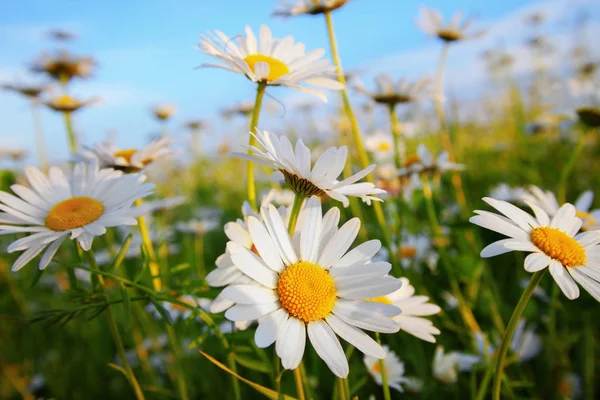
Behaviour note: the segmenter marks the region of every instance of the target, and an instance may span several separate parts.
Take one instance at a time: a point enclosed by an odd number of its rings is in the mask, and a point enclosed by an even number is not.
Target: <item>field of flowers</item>
[[[2,82],[4,88],[31,106],[37,147],[25,150],[33,155],[26,164],[21,149],[3,149],[0,189],[0,399],[395,399],[597,399],[600,394],[600,321],[600,202],[594,195],[600,182],[600,96],[596,63],[582,40],[569,53],[573,68],[556,74],[543,60],[554,48],[535,30],[544,24],[544,13],[535,13],[522,22],[533,74],[517,79],[511,72],[515,57],[505,50],[491,49],[482,55],[489,74],[489,86],[478,92],[477,111],[466,118],[461,101],[445,91],[445,65],[455,48],[484,36],[487,28],[459,13],[449,16],[422,6],[417,26],[439,43],[439,62],[419,80],[403,79],[401,69],[362,80],[360,71],[344,71],[333,20],[338,9],[352,9],[355,0],[298,0],[295,4],[280,3],[273,12],[274,18],[305,18],[305,25],[326,24],[321,49],[311,48],[291,36],[277,37],[267,25],[242,27],[237,32],[205,31],[198,45],[201,74],[212,68],[222,68],[222,79],[250,80],[256,98],[223,107],[223,117],[247,145],[235,146],[224,140],[216,149],[203,149],[202,138],[211,121],[187,120],[185,137],[172,131],[178,108],[166,103],[151,110],[161,127],[161,135],[136,148],[120,148],[118,139],[86,144],[72,122],[98,100],[73,97],[71,88],[94,75],[96,59],[67,50],[75,35],[62,29],[50,32],[58,50],[43,54],[32,66],[40,82]],[[39,112],[45,106],[63,118],[70,157],[61,164],[49,163]],[[308,93],[316,99],[299,104],[283,104],[271,90]],[[268,126],[274,113],[279,120],[276,127]]]

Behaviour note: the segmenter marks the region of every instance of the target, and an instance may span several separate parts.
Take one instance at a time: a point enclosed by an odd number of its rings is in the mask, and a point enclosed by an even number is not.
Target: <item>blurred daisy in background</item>
[[[40,73],[44,73],[64,85],[68,83],[74,78],[86,78],[92,75],[93,71],[96,66],[96,61],[91,57],[83,57],[75,56],[67,51],[63,50],[53,55],[43,53],[39,59],[33,64],[32,71]]]
[[[161,304],[164,310],[168,312],[171,321],[176,321],[180,319],[184,320],[190,318],[193,314],[192,310],[180,305],[168,302],[162,302]],[[185,295],[177,297],[177,300],[194,307],[196,307],[208,312],[210,307],[211,301],[210,299],[196,297],[192,295]],[[152,304],[148,304],[145,311],[151,312],[158,319],[163,319],[163,316],[159,310]]]
[[[368,151],[372,153],[375,159],[379,160],[383,160],[388,159],[393,157],[394,153],[394,145],[392,137],[388,134],[379,131],[369,135],[365,139],[365,147]]]
[[[71,113],[75,111],[79,110],[87,106],[98,102],[100,100],[97,98],[90,99],[82,101],[68,95],[62,95],[57,97],[53,97],[43,102],[46,106],[55,111],[67,113]]]
[[[17,184],[10,187],[17,196],[0,191],[0,234],[32,233],[8,245],[7,252],[23,251],[12,266],[13,272],[20,269],[44,250],[38,265],[39,269],[45,269],[67,236],[78,241],[84,251],[90,250],[94,237],[103,235],[108,227],[137,224],[138,211],[132,207],[135,200],[150,195],[155,185],[144,183],[145,177],[141,175],[124,175],[122,172],[110,169],[99,169],[97,163],[87,164],[81,163],[75,165],[68,176],[60,169],[54,166],[50,169],[47,177],[36,167],[27,167],[24,171],[31,188]]]
[[[444,25],[443,17],[439,11],[425,7],[421,7],[419,18],[417,22],[418,27],[431,36],[435,36],[447,43],[477,38],[483,35],[483,31],[474,31],[471,29],[474,19],[467,19],[463,21],[463,16],[462,12],[455,13],[448,23]]]
[[[536,357],[541,351],[543,343],[541,337],[535,333],[535,328],[530,328],[526,329],[526,323],[525,319],[520,319],[516,328],[510,344],[510,349],[518,362],[526,362]],[[482,333],[478,331],[475,335],[478,351],[482,358],[492,360],[496,357],[496,349],[501,345],[501,340],[495,340],[492,345]]]
[[[255,82],[273,86],[285,86],[312,94],[327,102],[326,96],[316,88],[340,90],[344,87],[336,78],[335,69],[327,60],[322,59],[325,53],[323,49],[315,50],[306,54],[304,44],[295,42],[293,36],[288,36],[282,39],[273,38],[270,29],[262,24],[258,40],[250,28],[246,27],[246,34],[230,37],[219,31],[207,36],[202,35],[203,40],[199,44],[199,50],[221,61],[224,64],[204,63],[199,67],[212,67],[219,68],[242,74]],[[315,87],[303,86],[304,83]]]
[[[177,111],[177,107],[175,105],[171,104],[162,104],[156,106],[152,108],[152,114],[160,121],[165,121],[171,118],[175,115]]]
[[[273,11],[273,15],[276,16],[289,17],[303,15],[317,15],[336,10],[346,4],[350,0],[298,0],[294,2],[282,1],[280,5]]]
[[[575,207],[568,203],[561,206],[552,219],[548,215],[543,209],[532,203],[527,203],[535,213],[534,217],[509,203],[489,198],[482,199],[504,215],[500,215],[485,211],[475,210],[476,215],[470,219],[472,223],[497,232],[509,237],[490,244],[480,252],[482,257],[490,257],[517,250],[531,252],[525,259],[524,266],[526,271],[533,273],[548,267],[552,276],[566,297],[572,300],[579,297],[580,291],[575,281],[585,288],[596,300],[600,302],[600,240],[600,231],[591,231],[578,234],[583,222],[576,215]]]
[[[223,296],[237,303],[224,314],[230,321],[260,319],[255,335],[255,342],[259,348],[265,348],[276,342],[276,351],[285,369],[296,369],[303,358],[307,334],[315,350],[336,376],[344,378],[349,374],[348,362],[336,334],[346,340],[364,353],[380,359],[386,357],[383,348],[357,328],[386,333],[396,333],[400,327],[391,318],[401,311],[392,305],[372,302],[363,300],[390,294],[400,287],[401,282],[386,275],[392,266],[384,262],[366,264],[382,245],[378,240],[368,241],[348,251],[360,229],[360,222],[356,217],[337,229],[338,219],[323,217],[319,198],[311,197],[302,211],[304,222],[295,245],[287,231],[284,221],[273,206],[261,209],[262,221],[255,217],[248,218],[249,233],[256,248],[256,253],[241,245],[231,242],[227,245],[233,263],[259,285],[238,285],[225,287]]]
[[[272,188],[263,197],[261,203],[261,207],[265,207],[271,204],[278,206],[283,206],[287,207],[292,205],[294,200],[295,195],[293,191],[289,189]]]
[[[439,154],[437,158],[434,157],[424,144],[420,144],[417,149],[417,155],[409,158],[405,163],[404,167],[400,169],[398,173],[400,177],[410,177],[416,187],[420,187],[421,183],[421,176],[427,175],[439,175],[449,171],[461,171],[465,169],[465,165],[454,163],[449,160],[449,154],[445,151]]]
[[[491,189],[488,196],[496,199],[509,202],[515,202],[521,200],[527,193],[526,189],[519,187],[512,187],[505,183],[500,183]]]
[[[385,104],[393,106],[399,104],[404,104],[418,101],[432,94],[431,81],[428,79],[420,79],[410,83],[407,78],[402,78],[396,81],[393,76],[387,73],[382,73],[375,76],[376,89],[372,91],[368,89],[362,82],[356,80],[354,87],[357,91],[370,97],[374,101],[381,104]]]
[[[386,304],[390,304],[395,306],[402,310],[402,313],[392,318],[399,324],[401,330],[402,330],[420,339],[428,342],[435,343],[437,339],[432,335],[438,335],[441,331],[435,327],[432,322],[427,319],[421,317],[430,316],[438,313],[442,310],[439,306],[429,303],[429,297],[425,296],[414,296],[415,289],[410,283],[408,279],[403,277],[398,279],[401,283],[401,287],[396,291],[387,295],[369,299],[366,300]]]
[[[29,84],[24,84],[17,83],[13,84],[6,84],[0,85],[3,89],[11,91],[22,95],[33,101],[38,101],[41,94],[48,90],[48,87],[43,85]]]
[[[424,383],[419,379],[412,377],[406,377],[404,364],[392,350],[386,345],[382,346],[386,353],[384,360],[387,380],[389,387],[401,392],[405,392],[403,386],[406,387],[407,391],[413,393],[419,393],[422,391]],[[377,384],[381,386],[383,381],[381,371],[380,360],[366,354],[363,359],[366,368]]]
[[[442,346],[438,346],[436,349],[432,366],[432,372],[435,379],[444,384],[452,384],[457,382],[459,372],[470,371],[474,365],[480,362],[481,358],[478,356],[457,352],[445,353]]]
[[[306,197],[326,195],[342,203],[346,208],[349,204],[348,196],[358,197],[368,204],[372,201],[383,201],[375,196],[386,192],[384,190],[376,188],[374,184],[369,182],[356,183],[375,169],[375,164],[341,181],[336,180],[343,171],[348,155],[347,147],[330,147],[312,164],[311,152],[301,139],[297,139],[295,151],[288,138],[282,135],[278,137],[266,131],[262,131],[257,128],[255,137],[264,150],[262,151],[253,146],[249,148],[251,154],[239,153],[232,153],[237,156],[280,171],[283,175],[286,182],[295,193]]]
[[[580,376],[574,373],[564,373],[560,378],[556,390],[557,394],[564,398],[573,399],[581,398],[584,392],[583,380]]]
[[[88,160],[95,157],[103,167],[116,169],[128,173],[137,173],[153,162],[173,153],[170,147],[172,140],[168,136],[154,141],[140,149],[129,148],[125,149],[118,148],[112,140],[101,142],[91,147],[85,147],[87,151],[76,156],[76,160]]]

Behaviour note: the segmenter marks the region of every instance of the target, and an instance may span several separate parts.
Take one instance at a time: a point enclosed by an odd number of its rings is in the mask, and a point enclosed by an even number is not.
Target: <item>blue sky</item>
[[[193,68],[210,59],[194,49],[201,33],[218,28],[230,36],[242,33],[245,25],[255,28],[268,23],[276,36],[292,35],[310,48],[328,48],[324,22],[320,17],[302,17],[284,20],[271,17],[270,13],[276,4],[274,0],[239,1],[229,0],[128,1],[24,0],[4,3],[0,19],[0,82],[29,81],[28,65],[43,49],[52,50],[56,45],[44,36],[44,32],[53,28],[63,28],[77,32],[81,38],[67,46],[76,53],[95,56],[100,66],[91,80],[74,82],[71,92],[84,98],[99,96],[105,101],[76,115],[76,127],[84,142],[90,143],[103,139],[109,131],[116,134],[118,144],[126,147],[139,145],[158,128],[150,113],[150,106],[164,102],[177,104],[178,113],[171,125],[174,130],[187,120],[194,118],[212,118],[224,106],[253,98],[254,85],[243,77],[225,71]],[[469,75],[464,68],[471,68],[482,48],[515,43],[524,37],[522,21],[524,15],[539,8],[550,10],[548,28],[554,35],[563,34],[578,8],[589,8],[596,28],[600,6],[592,0],[544,0],[535,2],[519,0],[488,1],[466,0],[451,1],[437,0],[422,2],[395,0],[354,0],[333,15],[343,62],[346,69],[360,68],[374,73],[385,70],[399,76],[432,75],[439,44],[419,31],[415,23],[421,5],[437,8],[447,17],[459,9],[477,18],[480,26],[490,30],[490,35],[479,44],[466,44],[451,57],[449,72],[456,71],[457,85]],[[22,146],[33,152],[33,136],[29,110],[24,100],[10,93],[0,92],[0,146]],[[42,116],[47,144],[55,161],[67,156],[64,130],[60,116],[44,110]],[[291,94],[287,91],[278,90],[271,93],[284,104]],[[209,147],[219,139],[208,138]]]

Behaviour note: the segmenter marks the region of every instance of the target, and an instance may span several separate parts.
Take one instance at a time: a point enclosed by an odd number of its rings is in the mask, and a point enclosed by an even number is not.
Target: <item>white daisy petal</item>
[[[559,261],[551,260],[549,268],[550,272],[555,281],[568,299],[572,300],[579,297],[579,289],[577,285],[571,276],[562,265]]]
[[[381,346],[367,334],[356,328],[344,322],[334,315],[332,314],[325,319],[334,332],[349,343],[365,354],[380,359],[385,358],[385,352]]]
[[[255,341],[258,348],[265,348],[274,343],[278,336],[279,332],[284,325],[288,318],[287,314],[284,309],[279,309],[263,317],[255,333]]]
[[[531,273],[539,271],[547,267],[552,261],[552,259],[546,255],[542,253],[533,253],[528,255],[525,259],[524,267],[526,271]]]
[[[315,350],[321,359],[323,359],[333,373],[340,378],[346,378],[349,372],[348,362],[342,347],[334,333],[327,323],[323,321],[316,321],[309,323],[307,329],[309,338]]]

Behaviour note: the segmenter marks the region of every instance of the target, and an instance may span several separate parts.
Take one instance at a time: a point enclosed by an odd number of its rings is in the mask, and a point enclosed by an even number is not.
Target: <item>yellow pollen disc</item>
[[[415,155],[415,156],[408,157],[406,161],[405,162],[404,167],[408,168],[409,167],[413,165],[421,162],[420,158],[419,157]]]
[[[75,197],[63,201],[53,206],[46,217],[45,226],[54,231],[64,231],[82,227],[97,220],[103,214],[104,208],[101,202],[89,197]]]
[[[381,374],[381,370],[380,363],[379,361],[376,361],[373,365],[371,369],[374,372],[378,374]]]
[[[403,258],[413,258],[416,256],[417,250],[415,247],[406,246],[402,246],[400,250],[400,256]]]
[[[392,302],[385,296],[380,296],[378,297],[365,299],[365,301],[375,302],[385,304],[392,305]]]
[[[71,97],[67,95],[64,95],[56,99],[56,104],[61,107],[73,106],[77,104],[77,101],[75,100]]]
[[[318,265],[309,262],[301,261],[286,268],[280,275],[277,285],[277,291],[280,303],[285,310],[291,315],[307,323],[325,318],[332,310],[334,306],[336,298],[336,290],[333,279],[325,269]]]
[[[263,62],[268,64],[270,68],[269,70],[269,74],[266,78],[267,82],[276,80],[290,72],[289,68],[286,64],[279,60],[269,56],[258,54],[254,54],[248,56],[243,59],[248,65],[253,72],[256,73],[255,68],[255,64],[259,62]]]
[[[124,150],[119,150],[115,152],[114,152],[113,156],[116,157],[120,157],[125,159],[127,163],[131,163],[131,160],[134,155],[138,151],[135,149],[122,149]]]
[[[390,151],[391,149],[391,145],[387,142],[380,142],[377,147],[379,151],[384,152]]]
[[[552,258],[560,262],[564,267],[577,267],[586,263],[586,253],[584,248],[576,240],[565,233],[557,229],[548,227],[541,227],[533,230],[530,234],[530,238],[533,244],[547,255]]]

